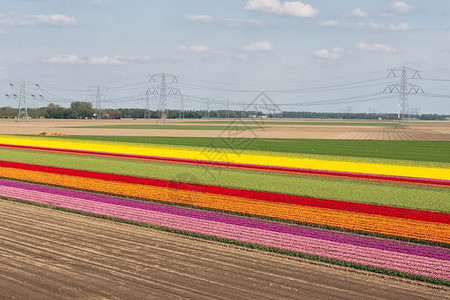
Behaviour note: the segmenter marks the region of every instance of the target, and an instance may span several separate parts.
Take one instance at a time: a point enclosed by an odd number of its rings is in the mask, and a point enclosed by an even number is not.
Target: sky
[[[150,76],[163,73],[177,76],[167,76],[168,108],[176,108],[181,104],[178,91],[183,95],[185,109],[213,109],[223,109],[228,101],[231,109],[238,109],[253,101],[262,90],[282,110],[333,112],[397,112],[398,93],[383,93],[387,85],[399,83],[400,77],[387,77],[390,69],[405,66],[420,71],[421,79],[411,79],[415,72],[408,72],[408,83],[421,86],[420,95],[408,95],[412,112],[450,114],[450,0],[415,1],[351,0],[314,0],[296,1],[260,0],[0,0],[0,106],[17,106],[20,89],[20,81],[25,80],[25,95],[30,107],[41,107],[53,102],[66,107],[74,100],[92,101],[99,84],[103,108],[134,107],[145,108],[145,91],[151,91],[151,109],[158,108],[161,76]]]

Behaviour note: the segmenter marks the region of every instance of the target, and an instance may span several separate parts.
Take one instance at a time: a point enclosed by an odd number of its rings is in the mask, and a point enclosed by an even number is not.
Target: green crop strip
[[[369,271],[377,273],[417,280],[441,285],[450,286],[450,281],[436,278],[413,274],[392,270],[374,267],[325,257],[275,248],[276,247],[271,247],[223,238],[201,234],[193,232],[176,229],[138,222],[96,214],[70,209],[55,206],[36,203],[12,198],[0,197],[0,199],[52,209],[91,217],[138,226],[153,229],[174,233],[197,238],[225,243],[255,249],[276,253],[297,257],[348,267]]]
[[[346,179],[294,175],[219,168],[191,165],[182,165],[167,163],[126,160],[114,158],[94,157],[78,155],[49,153],[20,150],[0,149],[1,160],[49,166],[117,174],[124,175],[186,182],[279,193],[347,201],[409,208],[450,213],[450,189],[443,187],[429,187],[410,185],[401,185]]]
[[[113,142],[119,142],[182,146],[203,147],[232,150],[241,150],[264,151],[295,154],[304,154],[367,158],[413,161],[426,162],[450,163],[450,141],[394,141],[372,140],[335,140],[313,139],[261,139],[239,138],[209,138],[187,137],[137,137],[115,136],[52,136],[51,138]]]
[[[170,130],[207,130],[230,131],[243,131],[253,129],[260,129],[265,127],[253,126],[236,126],[232,125],[228,126],[221,126],[207,125],[203,126],[199,125],[152,125],[150,124],[122,125],[108,125],[86,126],[66,126],[60,128],[82,128],[105,129],[147,129]]]

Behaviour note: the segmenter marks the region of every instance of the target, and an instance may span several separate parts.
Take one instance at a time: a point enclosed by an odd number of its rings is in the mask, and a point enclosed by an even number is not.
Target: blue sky
[[[186,95],[186,109],[204,109],[206,97],[210,98],[211,108],[222,108],[227,98],[234,105],[251,102],[259,91],[264,91],[285,110],[321,111],[396,112],[397,95],[374,95],[382,92],[386,84],[396,81],[385,77],[388,69],[404,65],[421,71],[421,75],[427,79],[450,79],[450,1],[441,0],[421,1],[344,0],[340,1],[218,0],[128,0],[1,0],[0,13],[0,92],[12,94],[9,83],[26,79],[28,93],[42,94],[43,98],[38,101],[28,96],[31,107],[53,102],[66,106],[73,100],[88,100],[94,85],[102,84],[106,107],[143,107],[142,94],[151,85],[147,83],[149,75],[164,72],[178,76],[180,84],[174,86]],[[422,96],[410,96],[410,106],[424,113],[450,113],[450,98]],[[450,81],[426,80],[409,81],[422,87],[427,94],[450,95]],[[16,106],[16,100],[1,96],[0,106]],[[176,107],[178,99],[169,99],[169,106]],[[34,90],[32,83],[39,83],[41,90]]]

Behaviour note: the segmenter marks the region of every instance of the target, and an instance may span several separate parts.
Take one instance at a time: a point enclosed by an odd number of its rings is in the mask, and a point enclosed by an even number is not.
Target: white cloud
[[[300,1],[284,1],[283,3],[279,0],[248,0],[244,8],[247,10],[259,11],[281,15],[285,15],[297,17],[316,17],[318,14],[318,10],[314,8],[309,4],[305,4]]]
[[[324,59],[337,60],[341,58],[341,53],[345,50],[339,47],[333,47],[333,48],[329,50],[327,49],[321,49],[314,51],[314,56],[319,59]]]
[[[357,8],[355,9],[350,12],[346,14],[345,15],[345,16],[350,17],[367,17],[368,15],[368,14],[359,8]]]
[[[233,18],[217,19],[212,17],[208,15],[201,15],[189,14],[184,16],[184,18],[190,21],[193,21],[207,23],[220,23],[232,26],[255,26],[260,27],[265,26],[263,22],[259,20],[249,19],[237,19]]]
[[[334,47],[330,50],[335,53],[340,53],[344,51],[344,49],[339,47]]]
[[[348,29],[365,29],[379,31],[407,31],[413,29],[407,23],[403,23],[399,25],[391,24],[383,24],[371,22],[369,23],[360,22],[356,23],[341,23],[331,20],[330,20],[317,24],[322,27],[332,27]]]
[[[87,3],[91,6],[101,6],[102,4],[102,0],[92,0]]]
[[[45,62],[49,63],[58,64],[83,64],[86,62],[85,61],[76,55],[70,54],[68,55],[54,55],[46,59]]]
[[[0,35],[3,35],[7,33],[5,31],[0,29]]]
[[[388,10],[379,13],[379,16],[390,17],[395,16],[400,14],[404,14],[412,12],[414,9],[413,7],[406,3],[404,2],[396,1],[392,3],[391,3]]]
[[[76,18],[60,14],[50,14],[46,15],[40,14],[32,15],[21,13],[12,12],[10,13],[6,13],[0,14],[0,25],[5,26],[30,26],[47,25],[56,26],[73,25],[77,24]]]
[[[121,56],[117,58],[122,61],[122,60],[131,61],[148,61],[152,60],[151,56],[124,56],[126,57]]]
[[[359,50],[366,51],[380,52],[393,53],[397,51],[397,49],[393,47],[383,44],[376,43],[372,44],[364,43],[365,42],[361,42],[356,45],[356,46]]]
[[[319,26],[324,27],[336,27],[340,26],[340,23],[336,21],[332,20],[329,20],[319,23]]]
[[[211,49],[208,46],[204,45],[196,45],[190,46],[182,45],[178,47],[178,50],[185,52],[191,52],[202,53],[207,52]]]
[[[246,45],[245,45],[241,48],[246,51],[270,51],[273,49],[273,45],[268,41],[259,41]]]
[[[102,4],[102,0],[91,0],[89,3],[89,5],[94,6],[101,6]]]
[[[57,54],[59,55],[54,55],[46,59],[45,58],[45,62],[55,64],[79,64],[102,65],[119,65],[124,63],[120,59],[119,61],[119,56],[110,57],[108,56],[103,56],[82,58],[76,55],[71,54],[65,55]]]
[[[186,19],[192,21],[197,21],[207,23],[212,23],[217,21],[212,17],[207,15],[206,15],[188,14],[183,17]]]
[[[87,59],[87,63],[89,64],[98,65],[119,65],[124,63],[118,59],[120,58],[117,56],[112,57],[106,56],[102,56],[98,57],[91,57]]]
[[[395,2],[390,5],[390,7],[392,10],[393,11],[400,14],[404,13],[408,13],[412,11],[413,9],[413,7],[404,2],[395,1]]]

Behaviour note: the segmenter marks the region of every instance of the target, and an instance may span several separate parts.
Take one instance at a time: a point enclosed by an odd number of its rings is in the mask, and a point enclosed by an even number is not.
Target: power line
[[[290,93],[303,92],[324,91],[328,91],[350,89],[354,89],[364,87],[386,84],[387,83],[379,83],[367,85],[353,86],[354,85],[371,82],[378,81],[384,79],[386,79],[383,77],[377,78],[361,81],[335,85],[320,86],[305,88],[285,89],[269,90],[265,90],[266,93]],[[259,90],[253,90],[237,89],[216,87],[215,87],[185,83],[178,85],[188,88],[204,90],[209,90],[227,92],[250,93],[255,93],[262,92]]]
[[[384,94],[380,93],[374,93],[372,94],[357,96],[348,97],[333,99],[314,101],[302,102],[294,103],[290,103],[276,104],[279,106],[305,106],[324,105],[341,104],[348,103],[352,103],[367,102],[382,99],[387,99],[391,97],[386,95],[382,96],[380,96]],[[374,96],[378,96],[374,98],[373,99]],[[367,98],[369,99],[364,99]]]
[[[342,77],[349,78],[353,78],[357,77],[360,78],[363,76],[378,74],[380,74],[380,71],[374,71],[372,72],[368,72],[356,74],[342,76],[336,77],[323,78],[310,80],[295,81],[283,82],[283,84],[290,85],[301,85],[310,84],[313,82],[319,82],[330,81],[341,80],[344,78]],[[214,82],[207,80],[200,80],[196,79],[192,80],[191,78],[191,81],[196,82],[207,84],[218,85],[230,85],[234,86],[245,85],[255,85],[260,86],[261,84],[260,82],[254,83],[231,82]],[[386,77],[379,77],[384,79]],[[183,80],[184,83],[187,80]]]
[[[422,94],[418,94],[418,96],[432,97],[439,98],[450,98],[450,95],[437,94],[429,93],[424,93]]]
[[[429,78],[419,78],[422,80],[435,81],[450,82],[450,79],[445,79]]]

